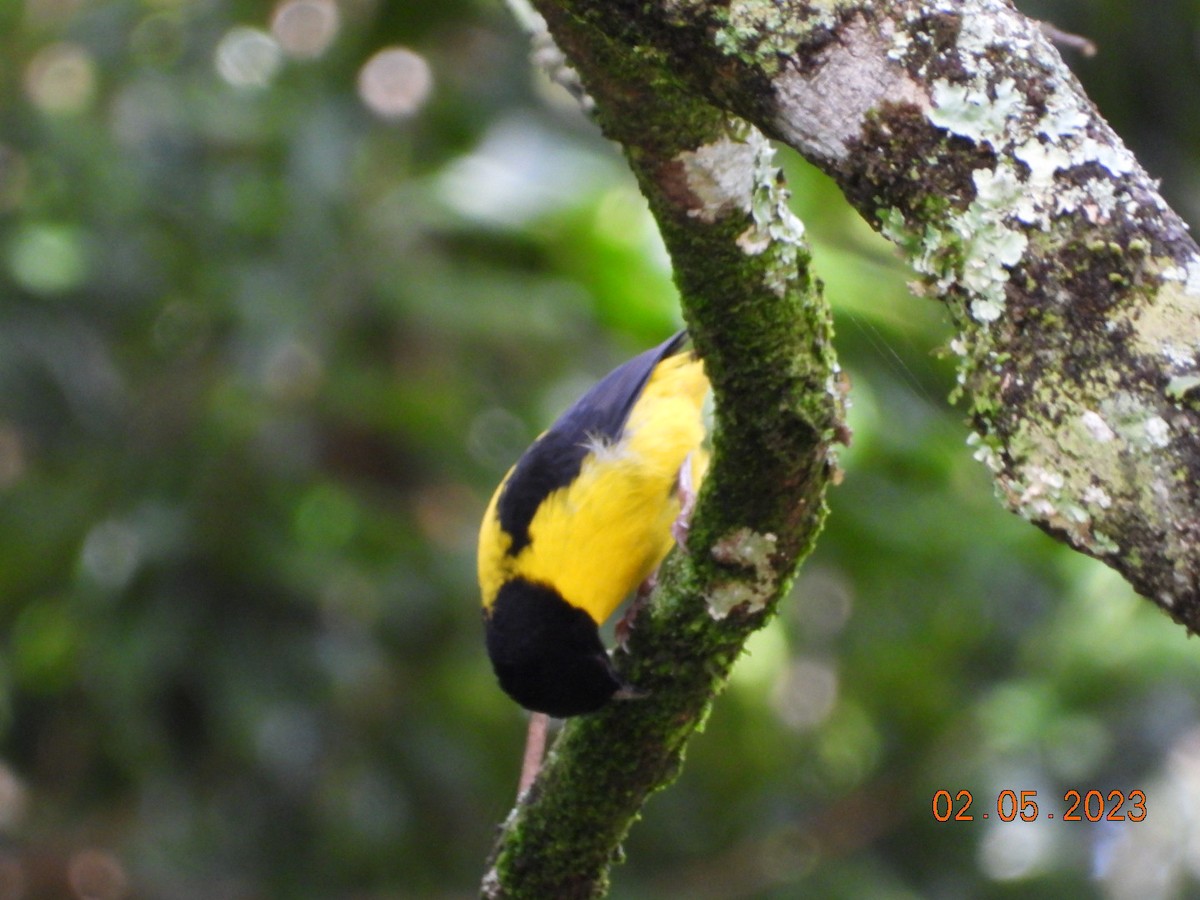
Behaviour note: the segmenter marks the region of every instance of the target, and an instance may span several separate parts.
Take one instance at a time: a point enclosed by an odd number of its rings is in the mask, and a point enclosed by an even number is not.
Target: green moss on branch
[[[482,891],[490,898],[600,897],[607,889],[609,867],[648,796],[671,782],[680,770],[687,741],[702,724],[749,635],[769,618],[825,518],[824,489],[836,470],[831,447],[844,434],[829,311],[808,268],[809,256],[800,224],[789,211],[770,145],[760,133],[706,103],[674,78],[652,50],[621,47],[547,2],[542,8],[557,42],[578,69],[606,134],[622,145],[670,250],[687,322],[715,389],[716,415],[713,461],[698,502],[686,553],[677,551],[664,564],[653,603],[640,614],[625,651],[615,658],[626,677],[649,695],[566,723],[533,787],[514,809],[497,842]]]

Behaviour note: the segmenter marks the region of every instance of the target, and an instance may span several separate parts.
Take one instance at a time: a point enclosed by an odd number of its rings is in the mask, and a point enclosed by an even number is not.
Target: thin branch
[[[1094,57],[1098,51],[1097,45],[1087,37],[1062,30],[1050,22],[1042,21],[1037,22],[1045,35],[1057,46],[1071,49],[1076,51],[1086,58]]]

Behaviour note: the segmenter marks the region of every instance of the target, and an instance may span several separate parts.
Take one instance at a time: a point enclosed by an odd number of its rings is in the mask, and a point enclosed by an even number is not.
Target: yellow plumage
[[[597,624],[605,621],[622,600],[656,568],[673,545],[669,527],[679,514],[679,500],[673,489],[684,461],[691,453],[692,483],[698,486],[708,460],[701,447],[705,433],[701,411],[708,386],[700,361],[678,354],[659,363],[631,412],[623,435],[615,444],[591,447],[574,482],[544,498],[529,527],[532,542],[513,558],[505,555],[510,542],[496,518],[496,505],[505,482],[495,492],[484,519],[479,541],[479,579],[486,607],[490,605],[502,582],[516,575],[554,586],[568,603],[586,611]]]
[[[567,628],[581,627],[561,605],[585,612],[593,627],[605,621],[623,600],[658,566],[672,546],[671,526],[680,513],[680,501],[676,487],[682,466],[691,465],[691,484],[698,487],[707,464],[703,405],[709,387],[701,362],[689,352],[680,352],[682,334],[621,367],[576,404],[508,473],[487,507],[480,533],[478,561],[479,580],[488,627],[488,646],[503,686],[527,706],[538,708],[507,684],[515,670],[523,681],[570,676],[573,663],[563,648],[575,641],[580,648],[575,655],[595,653],[590,635],[586,644],[562,637]],[[614,425],[613,404],[624,413]],[[563,446],[549,447],[558,438]]]

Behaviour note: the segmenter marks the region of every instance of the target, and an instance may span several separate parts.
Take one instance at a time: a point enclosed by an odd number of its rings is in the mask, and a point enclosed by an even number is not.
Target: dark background
[[[521,30],[500,3],[287,0],[278,7],[225,0],[28,0],[0,5],[0,898],[387,898],[472,896],[494,831],[513,800],[524,717],[495,687],[482,647],[474,569],[474,533],[490,491],[522,447],[591,380],[678,326],[678,305],[658,238],[623,162],[566,95],[530,67]],[[907,273],[818,173],[782,154],[837,319],[839,352],[853,384],[852,443],[827,530],[777,621],[754,639],[674,786],[650,801],[613,876],[615,898],[1169,897],[1200,893],[1200,647],[1103,566],[1068,552],[999,507],[948,395],[955,379],[941,309],[906,293]],[[1097,41],[1098,57],[1067,56],[1089,93],[1187,218],[1200,221],[1198,13],[1195,3],[1062,2],[1026,8]],[[1064,791],[1145,791],[1146,822],[1062,823]],[[936,790],[972,790],[974,822],[936,823],[930,805]],[[997,795],[1037,790],[1039,822],[997,822]],[[370,107],[380,71],[390,113]]]

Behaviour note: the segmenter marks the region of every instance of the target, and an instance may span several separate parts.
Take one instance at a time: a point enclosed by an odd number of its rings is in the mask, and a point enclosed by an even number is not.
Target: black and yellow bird
[[[616,368],[587,392],[524,452],[502,481],[485,512],[479,539],[478,566],[488,651],[501,687],[524,708],[559,718],[596,711],[626,687],[615,671],[597,630],[625,598],[654,571],[673,545],[673,526],[681,511],[681,486],[698,485],[705,468],[703,404],[709,388],[700,359],[684,347],[685,331]]]

